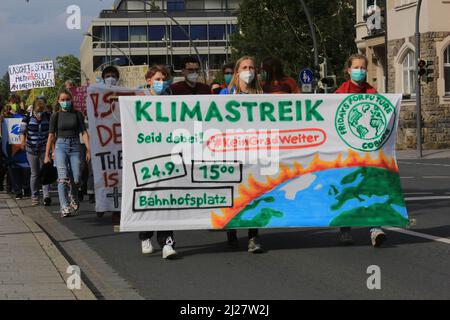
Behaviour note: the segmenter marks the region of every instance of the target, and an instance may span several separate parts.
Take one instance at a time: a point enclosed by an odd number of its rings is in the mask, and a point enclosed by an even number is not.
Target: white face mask
[[[187,80],[192,83],[196,83],[199,77],[199,74],[197,73],[191,73],[186,76],[186,80]]]
[[[247,85],[251,83],[254,79],[255,77],[255,73],[252,71],[241,71],[239,75],[240,80],[241,80],[247,84]]]
[[[115,86],[117,84],[117,80],[113,77],[109,77],[104,80],[106,85],[113,86]]]

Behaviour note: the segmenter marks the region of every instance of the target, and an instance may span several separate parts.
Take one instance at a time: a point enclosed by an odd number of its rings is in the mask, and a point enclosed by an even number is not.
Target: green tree
[[[253,55],[259,63],[264,57],[273,55],[278,57],[284,61],[287,74],[296,78],[303,67],[313,67],[314,60],[313,51],[313,45],[306,18],[299,0],[243,0],[240,6],[238,18],[239,33],[234,34],[231,39],[233,49],[233,59],[243,55]],[[321,62],[327,56],[329,64],[329,71],[337,75],[342,82],[344,65],[349,55],[356,52],[355,37],[355,0],[305,0],[315,24],[319,46],[319,54]]]
[[[0,79],[0,106],[3,106],[8,98],[10,94],[9,81],[9,75],[7,71],[4,76]]]

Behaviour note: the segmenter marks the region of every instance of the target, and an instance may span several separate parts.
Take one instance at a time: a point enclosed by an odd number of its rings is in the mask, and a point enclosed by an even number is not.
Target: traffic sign
[[[312,70],[308,68],[306,68],[301,71],[299,75],[299,82],[303,84],[312,84],[314,80],[314,74]]]

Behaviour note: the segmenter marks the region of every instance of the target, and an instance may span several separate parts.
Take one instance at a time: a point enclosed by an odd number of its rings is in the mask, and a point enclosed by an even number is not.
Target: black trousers
[[[259,232],[259,229],[248,229],[248,238],[251,239],[258,236]],[[227,233],[229,237],[237,237],[237,230],[233,230],[235,229],[231,230],[228,230]]]
[[[161,248],[162,248],[166,245],[166,241],[170,236],[174,241],[173,231],[157,231],[157,241]],[[140,232],[139,235],[139,239],[142,241],[152,238],[154,233],[153,231],[148,231],[150,232]]]

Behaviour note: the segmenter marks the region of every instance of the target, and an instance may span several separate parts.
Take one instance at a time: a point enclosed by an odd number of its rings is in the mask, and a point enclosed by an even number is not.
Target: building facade
[[[368,75],[369,82],[373,85],[382,93],[403,93],[403,98],[398,137],[398,147],[403,149],[408,148],[416,148],[416,70],[415,25],[417,5],[417,0],[357,0],[356,44],[360,52],[369,58]],[[422,5],[420,20],[421,44],[420,53],[421,59],[432,63],[432,72],[422,86],[422,106],[423,148],[428,149],[450,148],[450,1],[438,0],[429,1],[425,0]],[[380,10],[375,10],[373,6],[377,6]]]
[[[196,55],[195,46],[198,51],[206,71],[217,70],[228,60],[231,53],[230,36],[237,31],[237,11],[240,0],[165,0],[153,1],[158,9],[151,8],[151,1],[129,0],[117,0],[112,10],[103,10],[97,18],[93,20],[81,46],[81,67],[85,74],[83,81],[95,79],[96,72],[106,65],[112,64],[120,66],[133,66],[160,64],[172,65],[175,71],[180,71],[183,59],[190,55]]]

